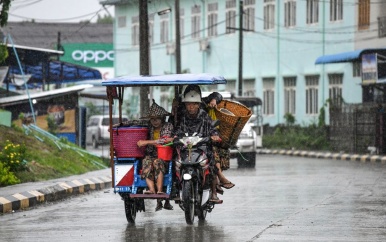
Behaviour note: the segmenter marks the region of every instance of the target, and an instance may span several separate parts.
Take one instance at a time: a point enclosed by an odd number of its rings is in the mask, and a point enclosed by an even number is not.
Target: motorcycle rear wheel
[[[183,185],[183,192],[182,190],[184,207],[185,217],[186,223],[191,225],[194,221],[195,206],[193,198],[194,198],[194,187],[191,181],[186,181]]]
[[[136,202],[134,200],[130,199],[124,199],[124,202],[125,212],[128,223],[133,224],[135,223],[136,215]]]
[[[206,218],[207,212],[208,211],[202,208],[199,208],[198,211],[198,217],[200,221],[204,221]]]

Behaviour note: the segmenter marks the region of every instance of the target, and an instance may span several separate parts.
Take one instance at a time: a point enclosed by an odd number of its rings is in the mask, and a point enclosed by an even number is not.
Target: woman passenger
[[[169,142],[173,140],[172,136],[173,126],[171,123],[165,122],[165,117],[171,115],[165,109],[155,103],[153,99],[153,103],[150,108],[147,116],[142,118],[150,119],[149,140],[139,140],[136,144],[140,147],[146,146],[145,157],[142,162],[142,169],[141,178],[146,180],[147,185],[149,190],[148,190],[143,193],[148,194],[164,194],[163,189],[163,183],[165,171],[166,171],[164,162],[168,162],[158,158],[157,150],[156,145],[161,145]],[[170,200],[166,198],[165,205],[162,205],[162,200],[158,198],[157,203],[156,212],[163,208],[171,211],[174,207],[170,204]]]

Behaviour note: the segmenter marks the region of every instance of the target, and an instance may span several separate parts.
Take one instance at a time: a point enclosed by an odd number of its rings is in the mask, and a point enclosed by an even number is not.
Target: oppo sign
[[[84,63],[93,62],[93,63],[97,63],[105,61],[114,61],[114,51],[112,50],[108,51],[102,50],[75,50],[72,52],[72,56],[73,60],[80,61]]]

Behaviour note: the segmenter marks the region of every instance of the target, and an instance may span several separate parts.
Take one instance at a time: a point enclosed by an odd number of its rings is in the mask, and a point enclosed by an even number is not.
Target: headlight
[[[253,136],[253,130],[249,130],[247,131],[243,131],[241,132],[239,137],[242,138],[252,138]]]

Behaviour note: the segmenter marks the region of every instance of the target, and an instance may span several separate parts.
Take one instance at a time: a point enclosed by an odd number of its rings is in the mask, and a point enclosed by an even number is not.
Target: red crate
[[[137,143],[140,140],[147,140],[148,136],[148,128],[136,127],[119,127],[117,128],[113,128],[113,145],[116,157],[121,158],[128,158],[143,157],[145,152],[145,147],[138,148]]]

